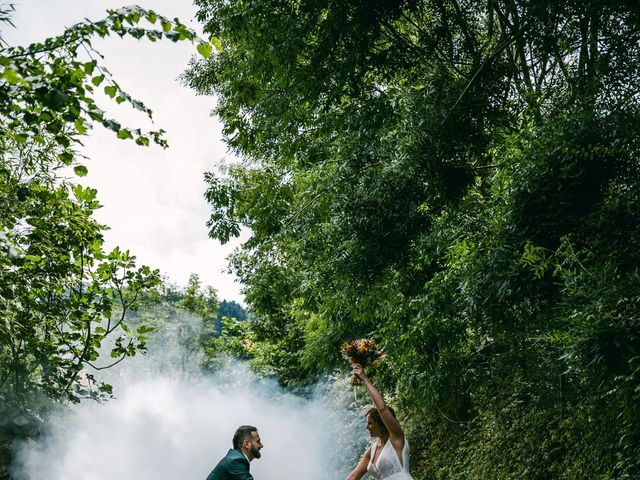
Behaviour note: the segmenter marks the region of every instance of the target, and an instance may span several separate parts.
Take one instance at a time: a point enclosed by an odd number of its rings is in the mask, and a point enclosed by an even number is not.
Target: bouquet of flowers
[[[380,346],[374,339],[360,339],[358,340],[353,340],[346,343],[341,347],[340,351],[343,357],[353,364],[358,363],[363,367],[372,366],[376,367],[380,365],[381,360],[384,355]],[[358,377],[354,375],[351,379],[351,384],[354,385],[361,383]]]

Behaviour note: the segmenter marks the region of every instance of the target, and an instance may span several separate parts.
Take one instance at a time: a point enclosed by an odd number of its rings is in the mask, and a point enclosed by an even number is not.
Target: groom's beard
[[[253,458],[260,458],[261,456],[259,449],[253,446],[252,446],[250,450],[250,452]]]

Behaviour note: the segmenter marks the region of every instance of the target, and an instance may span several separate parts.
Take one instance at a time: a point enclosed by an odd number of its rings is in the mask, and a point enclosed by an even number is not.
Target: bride
[[[366,451],[352,472],[347,476],[346,480],[359,480],[367,473],[376,480],[412,480],[409,471],[409,448],[408,443],[391,407],[387,406],[381,394],[365,374],[361,364],[354,364],[352,373],[362,381],[374,403],[374,407],[367,412],[366,419],[366,427],[372,437],[377,439]]]

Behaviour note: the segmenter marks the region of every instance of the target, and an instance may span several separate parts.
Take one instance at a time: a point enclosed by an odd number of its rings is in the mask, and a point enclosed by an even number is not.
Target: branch
[[[456,17],[460,28],[468,46],[469,53],[471,54],[475,61],[479,60],[477,53],[477,42],[475,38],[469,33],[470,29],[468,24],[465,19],[461,8],[457,0],[451,0],[453,5],[456,12]]]
[[[125,351],[120,358],[111,364],[106,366],[100,367],[95,366],[95,365],[90,362],[86,362],[84,363],[88,365],[92,368],[98,371],[100,370],[104,370],[112,367],[118,364],[124,360],[128,355],[127,356],[126,350],[133,344],[132,340],[129,340],[129,342],[125,350]]]
[[[492,63],[494,59],[512,43],[516,39],[519,34],[507,39],[489,56],[487,58],[475,73],[451,108],[450,108],[442,121],[440,126],[443,126],[451,114],[462,100],[476,80],[486,67]]]
[[[498,168],[502,166],[502,164],[489,164],[485,165],[473,166],[473,169],[477,170],[486,169]]]
[[[409,49],[421,54],[425,52],[422,49],[409,40],[406,36],[403,35],[394,28],[390,23],[379,16],[378,19],[382,26],[386,28],[392,35]]]

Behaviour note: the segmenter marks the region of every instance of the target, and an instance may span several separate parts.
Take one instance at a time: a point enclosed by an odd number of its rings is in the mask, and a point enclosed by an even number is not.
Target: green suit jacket
[[[230,449],[227,454],[216,466],[208,476],[206,480],[253,480],[252,476],[249,472],[249,462],[242,452],[240,450]]]

